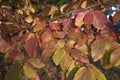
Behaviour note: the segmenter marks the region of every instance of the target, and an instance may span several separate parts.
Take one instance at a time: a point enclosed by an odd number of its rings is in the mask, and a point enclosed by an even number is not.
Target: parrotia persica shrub
[[[13,7],[8,5],[2,4],[5,2],[1,0],[0,1],[1,6],[0,11],[0,54],[2,58],[0,61],[1,80],[42,80],[41,77],[44,76],[39,76],[39,70],[44,70],[48,77],[55,75],[55,76],[60,76],[59,79],[54,80],[107,80],[107,78],[104,74],[106,70],[120,65],[120,29],[119,21],[120,19],[120,12],[119,8],[112,16],[110,14],[108,19],[107,14],[112,13],[106,11],[107,8],[114,4],[119,4],[118,0],[72,0],[71,2],[62,5],[58,7],[54,5],[50,4],[45,4],[33,5],[31,0],[24,0],[20,3],[16,3],[14,10]],[[52,67],[55,67],[58,71],[57,75],[55,73]],[[42,79],[44,80],[49,80],[47,79]],[[36,0],[36,2],[40,0]],[[10,1],[12,0],[7,0]],[[55,78],[51,79],[52,80]]]

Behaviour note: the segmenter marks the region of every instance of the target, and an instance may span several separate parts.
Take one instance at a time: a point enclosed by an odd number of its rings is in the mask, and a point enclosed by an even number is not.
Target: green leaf
[[[21,64],[17,61],[16,60],[13,64],[12,68],[6,73],[5,80],[19,80],[21,74],[22,68]]]
[[[44,63],[42,63],[39,59],[35,58],[31,58],[30,60],[29,58],[29,63],[30,63],[36,68],[41,68],[45,66]]]
[[[37,74],[34,69],[33,69],[27,64],[26,63],[23,67],[24,72],[27,77],[30,78],[34,78]]]
[[[62,60],[66,54],[65,50],[63,49],[57,49],[54,54],[52,58],[55,64],[58,65],[59,65]]]
[[[92,65],[87,66],[89,67],[81,67],[77,72],[75,75],[74,79],[72,80],[106,80],[106,79],[103,73],[95,67]]]

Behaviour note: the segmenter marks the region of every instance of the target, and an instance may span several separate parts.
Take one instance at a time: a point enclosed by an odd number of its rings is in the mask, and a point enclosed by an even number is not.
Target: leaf
[[[106,80],[106,79],[103,73],[95,67],[93,65],[89,65],[89,67],[81,67],[77,72],[75,75],[73,80]]]
[[[15,44],[13,44],[10,50],[6,53],[5,58],[8,59],[12,59],[13,60],[16,56],[18,52],[18,46]]]
[[[32,23],[33,21],[33,20],[32,16],[27,16],[29,17],[26,17],[25,21],[28,23]]]
[[[82,10],[80,11],[79,12],[76,17],[75,20],[75,25],[79,27],[81,27],[84,23],[83,18],[84,20],[85,15],[89,12],[87,11]]]
[[[35,58],[31,58],[27,61],[30,63],[36,68],[40,68],[39,69],[45,66],[43,62],[40,61],[42,60]]]
[[[26,51],[30,58],[31,57],[35,57],[36,56],[36,52],[38,47],[37,40],[35,37],[31,37],[25,44],[24,46]]]
[[[64,31],[55,31],[52,33],[52,37],[55,38],[64,38],[66,34]]]
[[[81,5],[81,8],[86,8],[87,4],[87,0],[84,0]]]
[[[63,50],[65,49],[57,49],[54,53],[53,57],[52,55],[53,62],[57,65],[59,65],[62,60],[66,54],[67,53]]]
[[[25,75],[29,78],[34,78],[37,74],[34,69],[31,68],[28,64],[24,64],[23,68],[24,72]]]
[[[99,36],[99,38],[98,36],[94,42],[91,47],[92,55],[93,60],[96,61],[103,57],[103,56],[105,53],[105,42],[104,38],[103,38]]]
[[[65,45],[65,41],[61,39],[62,40],[57,41],[56,45],[55,46],[56,49],[61,48],[63,48]]]
[[[2,38],[0,35],[0,52],[3,53],[7,52],[10,48],[10,44],[3,39]]]
[[[84,20],[85,24],[89,24],[89,25],[93,24],[94,27],[98,29],[102,30],[106,27],[108,20],[107,22],[107,17],[105,16],[106,15],[101,12],[97,10],[92,10],[90,11],[85,15]]]
[[[52,41],[52,34],[50,30],[47,30],[45,31],[41,34],[40,39],[42,42],[42,43],[49,42],[51,39]]]
[[[118,10],[114,16],[113,18],[113,22],[116,23],[120,20],[120,10]]]
[[[110,57],[110,63],[111,63],[109,67],[110,68],[115,66],[119,66],[120,64],[120,47],[119,47],[115,50],[114,50]]]
[[[64,45],[70,48],[74,48],[75,42],[74,40],[70,40]]]
[[[58,23],[53,22],[49,22],[51,30],[60,30],[60,25],[59,27]]]
[[[34,28],[33,27],[33,32],[38,32],[41,31],[44,27],[45,29],[45,25],[46,25],[44,21],[42,22],[36,22],[36,24]]]
[[[71,64],[73,59],[72,58],[69,54],[67,54],[60,63],[60,68],[61,66],[62,71],[66,72]]]
[[[72,62],[67,72],[66,73],[66,79],[64,80],[73,80],[74,77],[77,71],[79,70],[80,66],[76,66],[75,63],[76,62],[72,60]]]
[[[19,80],[21,75],[22,69],[22,68],[21,64],[17,61],[16,60],[13,64],[11,69],[6,73],[5,80]]]
[[[89,63],[87,55],[83,53],[83,52],[76,49],[71,49],[71,55],[76,61],[85,63]]]

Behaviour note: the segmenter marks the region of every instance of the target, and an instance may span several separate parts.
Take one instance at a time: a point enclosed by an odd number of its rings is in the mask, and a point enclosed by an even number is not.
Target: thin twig
[[[50,21],[54,21],[64,17],[76,12],[82,9],[78,9],[76,10],[72,10],[74,11],[67,12],[54,18],[50,19]],[[86,7],[85,10],[87,10],[95,7],[98,6],[102,5],[108,1],[109,0],[105,0],[103,3],[99,3],[91,6]]]

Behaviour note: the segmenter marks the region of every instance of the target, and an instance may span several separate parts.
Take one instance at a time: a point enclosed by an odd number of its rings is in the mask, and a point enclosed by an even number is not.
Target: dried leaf
[[[53,22],[49,22],[51,30],[60,30],[60,27],[58,23]]]

